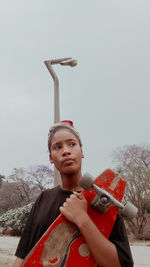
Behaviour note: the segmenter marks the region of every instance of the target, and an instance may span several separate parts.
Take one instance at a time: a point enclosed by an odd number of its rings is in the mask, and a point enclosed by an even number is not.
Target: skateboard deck
[[[92,255],[89,250],[84,238],[80,232],[76,225],[68,221],[61,213],[58,217],[47,230],[38,242],[26,257],[21,266],[28,267],[36,266],[43,267],[74,267],[78,266],[87,267],[93,267],[97,266],[95,261]],[[88,206],[88,213],[91,218],[103,235],[108,239],[110,235],[118,213],[119,209],[117,206],[111,205],[108,206],[104,213],[101,213],[93,208],[91,205],[91,203],[95,198],[97,194],[92,187],[87,191],[83,189],[82,193],[87,200]],[[107,169],[94,180],[94,184],[101,188],[105,190],[110,194],[117,200],[121,202],[124,195],[125,188],[126,182],[114,172],[111,170]]]

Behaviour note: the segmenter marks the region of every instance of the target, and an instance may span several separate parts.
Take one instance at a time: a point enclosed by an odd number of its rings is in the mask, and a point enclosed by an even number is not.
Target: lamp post
[[[69,66],[73,67],[77,65],[77,60],[75,60],[71,58],[62,58],[60,59],[48,60],[44,61],[44,62],[54,81],[54,123],[56,123],[60,121],[60,112],[59,95],[59,81],[57,76],[53,69],[52,65],[57,64],[59,64],[63,66]],[[57,169],[55,167],[54,169],[54,186],[56,186],[61,183],[61,180],[60,175]]]

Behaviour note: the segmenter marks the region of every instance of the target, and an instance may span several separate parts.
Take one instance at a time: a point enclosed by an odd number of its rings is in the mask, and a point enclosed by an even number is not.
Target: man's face
[[[79,144],[79,142],[76,136],[68,130],[66,129],[62,129],[55,133],[54,137],[52,138],[51,145],[51,149],[50,162],[54,164],[57,169],[63,174],[72,174],[77,172],[81,170],[81,164],[83,156],[82,150]]]

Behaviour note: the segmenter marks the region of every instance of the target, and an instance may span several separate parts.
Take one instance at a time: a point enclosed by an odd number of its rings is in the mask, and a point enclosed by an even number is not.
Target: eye
[[[57,145],[56,147],[55,145],[55,150],[57,150],[57,151],[61,149],[61,145]]]
[[[75,146],[75,143],[73,141],[70,145],[71,147]]]

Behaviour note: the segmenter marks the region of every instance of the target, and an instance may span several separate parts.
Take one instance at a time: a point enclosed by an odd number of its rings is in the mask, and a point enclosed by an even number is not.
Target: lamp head
[[[70,60],[68,61],[63,61],[59,63],[62,65],[68,65],[72,67],[76,66],[77,64],[77,60]]]

